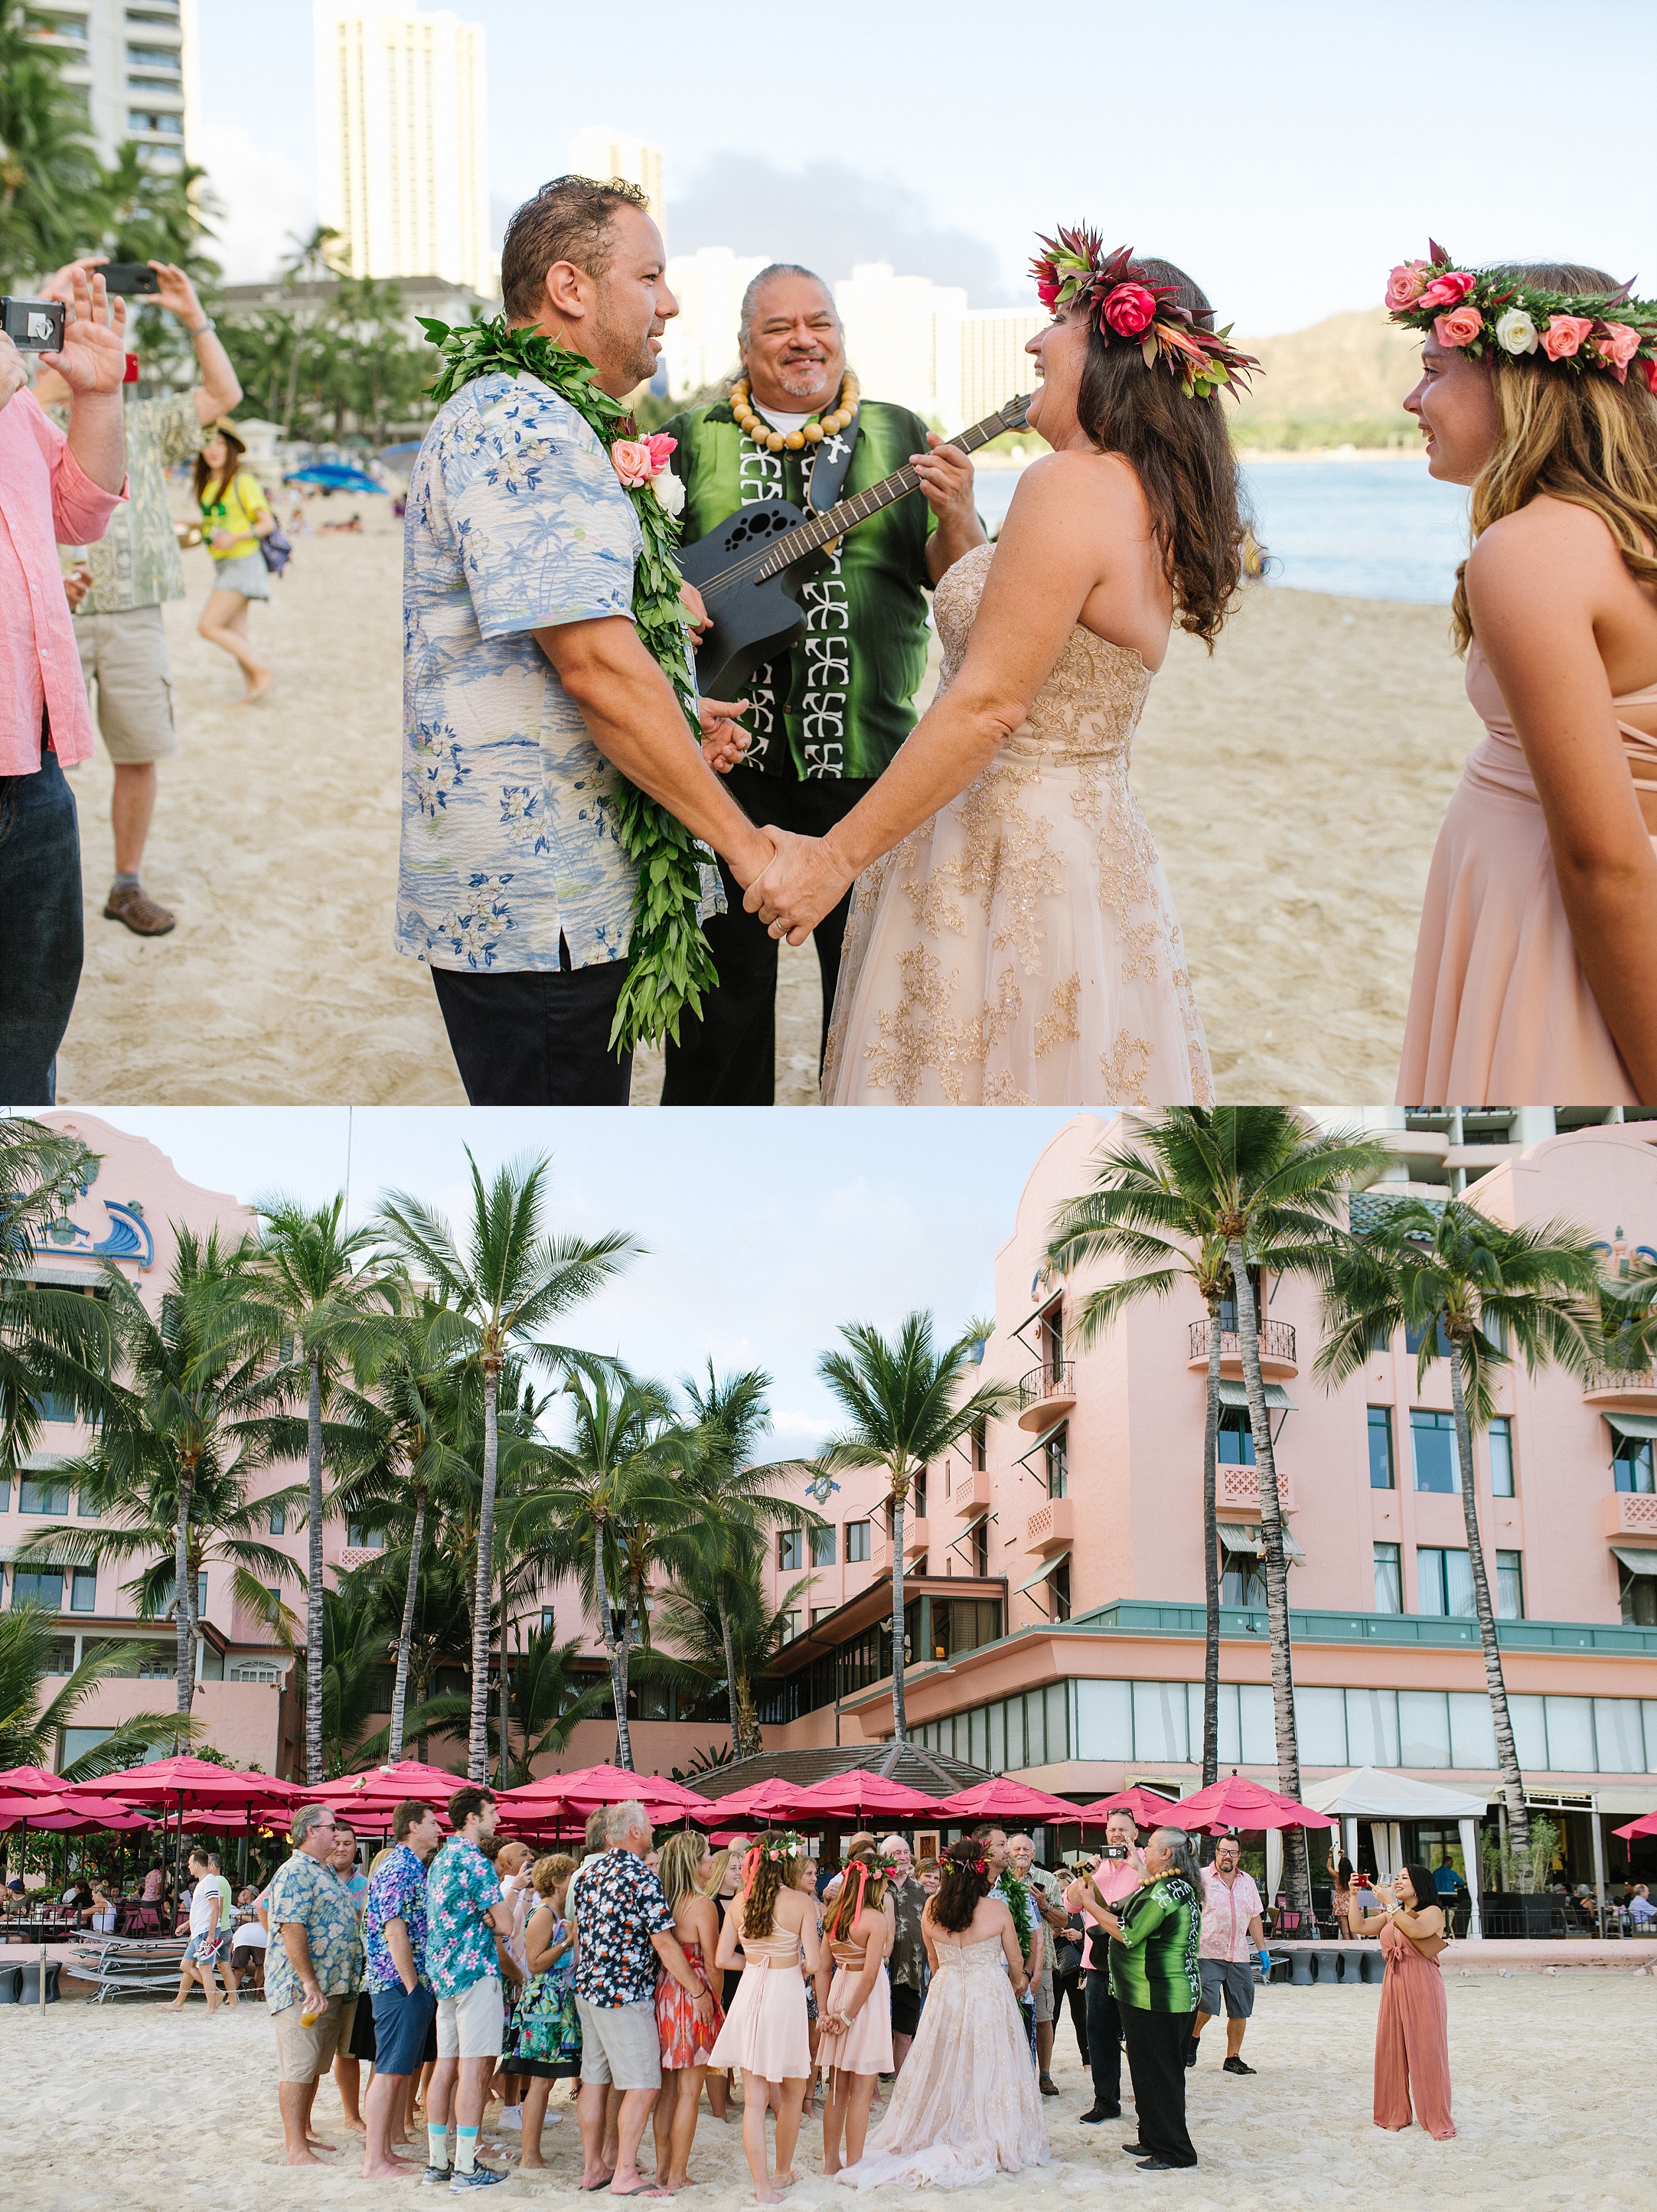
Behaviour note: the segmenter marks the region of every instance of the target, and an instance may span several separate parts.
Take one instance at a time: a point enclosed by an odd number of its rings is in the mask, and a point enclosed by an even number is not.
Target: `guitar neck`
[[[819,549],[917,489],[921,481],[912,465],[907,465],[874,484],[837,503],[832,509],[790,529],[776,540],[758,572],[758,580],[773,578],[807,554]],[[969,455],[1011,428],[1002,410],[984,418],[946,443]]]

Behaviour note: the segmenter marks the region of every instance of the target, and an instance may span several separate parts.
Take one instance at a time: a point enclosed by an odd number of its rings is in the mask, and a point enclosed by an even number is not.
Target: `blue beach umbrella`
[[[315,464],[289,473],[283,480],[291,483],[310,483],[332,489],[386,493],[387,488],[361,470],[344,464]]]

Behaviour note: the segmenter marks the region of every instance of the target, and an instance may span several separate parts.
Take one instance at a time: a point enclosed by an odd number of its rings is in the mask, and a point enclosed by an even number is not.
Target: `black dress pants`
[[[1163,2013],[1120,2004],[1119,2013],[1138,2117],[1138,2139],[1148,2154],[1173,2167],[1194,2166],[1198,2161],[1188,2134],[1185,2118],[1186,2051],[1195,2012]]]
[[[452,1050],[470,1103],[475,1106],[626,1106],[629,1102],[632,1055],[618,1056],[607,1042],[628,968],[625,959],[557,970],[480,971],[432,968],[432,978]]]
[[[1077,2042],[1080,2058],[1084,2067],[1089,2063],[1089,2051],[1084,1995],[1081,1985],[1081,1971],[1079,1964],[1055,1973],[1054,2021],[1057,2026],[1061,2000],[1067,2005]]]
[[[721,863],[729,910],[703,926],[719,980],[704,1000],[703,1018],[682,1018],[679,1043],[667,1042],[663,1106],[772,1105],[775,1099],[776,1002],[779,947],[765,923],[742,908],[743,892]],[[872,779],[796,779],[739,767],[728,778],[731,794],[755,824],[777,826],[802,836],[820,836],[843,819],[872,786]],[[850,890],[812,933],[823,987],[819,1073],[839,969],[841,951],[852,894]]]
[[[1119,2108],[1121,2102],[1121,2027],[1116,2002],[1110,1990],[1108,1975],[1104,1970],[1087,1970],[1083,1976],[1087,2046],[1096,2106]]]

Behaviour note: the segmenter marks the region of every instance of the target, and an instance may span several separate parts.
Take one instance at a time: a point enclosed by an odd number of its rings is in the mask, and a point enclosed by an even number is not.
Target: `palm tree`
[[[510,1673],[510,1698],[502,1734],[501,1787],[529,1781],[536,1757],[563,1753],[579,1723],[599,1713],[606,1693],[606,1683],[588,1678],[586,1688],[574,1664],[580,1650],[580,1638],[560,1642],[552,1626],[533,1632],[520,1650]],[[521,1740],[521,1752],[512,1753],[511,1729],[515,1725]],[[505,1677],[505,1654],[503,1650],[503,1673]]]
[[[1514,1850],[1521,1855],[1528,1849],[1529,1826],[1477,1511],[1472,1435],[1492,1418],[1495,1380],[1512,1362],[1506,1346],[1511,1335],[1530,1373],[1548,1364],[1585,1376],[1600,1352],[1599,1255],[1585,1231],[1557,1219],[1537,1227],[1499,1225],[1464,1200],[1434,1205],[1417,1199],[1399,1199],[1348,1242],[1325,1285],[1326,1339],[1314,1370],[1332,1388],[1364,1369],[1377,1344],[1388,1341],[1400,1326],[1418,1334],[1417,1387],[1441,1356],[1449,1366],[1458,1470],[1471,1573],[1502,1784]]]
[[[598,1365],[585,1353],[537,1340],[537,1332],[591,1295],[639,1249],[632,1237],[618,1231],[590,1241],[542,1235],[548,1159],[509,1164],[486,1186],[468,1148],[472,1205],[464,1253],[445,1218],[407,1193],[388,1194],[379,1222],[379,1232],[409,1268],[428,1279],[438,1310],[432,1336],[436,1348],[460,1353],[482,1373],[484,1408],[484,1446],[472,1634],[472,1711],[468,1742],[468,1778],[480,1783],[485,1777],[488,1753],[487,1668],[498,1459],[500,1376],[510,1352],[519,1346],[559,1374]]]
[[[15,1476],[39,1446],[47,1400],[58,1399],[85,1420],[97,1419],[108,1404],[112,1340],[103,1303],[79,1290],[40,1284],[29,1278],[34,1254],[76,1196],[89,1189],[98,1173],[98,1158],[82,1143],[27,1117],[0,1117],[0,1482]]]
[[[137,1643],[110,1644],[88,1656],[45,1698],[50,1655],[58,1636],[54,1614],[46,1607],[27,1604],[0,1612],[0,1769],[28,1765],[52,1771],[61,1731],[73,1724],[77,1711],[101,1682],[127,1674],[143,1656],[145,1646]],[[155,1745],[176,1743],[181,1732],[176,1715],[143,1711],[120,1723],[101,1742],[59,1770],[63,1779],[82,1784],[139,1761]]]
[[[343,1393],[348,1372],[359,1376],[393,1347],[399,1279],[370,1255],[378,1242],[378,1231],[366,1225],[351,1231],[344,1224],[344,1197],[341,1194],[311,1212],[289,1199],[273,1199],[259,1208],[265,1225],[259,1255],[261,1279],[282,1327],[281,1361],[266,1385],[270,1397],[288,1401],[305,1394],[308,1537],[306,1741],[307,1781],[314,1787],[323,1778],[322,1706],[323,1636],[324,1408]],[[367,1430],[360,1418],[346,1420],[335,1449],[360,1449],[368,1446]]]
[[[684,1387],[698,1429],[685,1474],[685,1492],[698,1509],[685,1534],[697,1553],[697,1582],[709,1591],[720,1622],[733,1753],[736,1757],[742,1732],[730,1620],[730,1607],[748,1592],[770,1529],[800,1525],[801,1508],[773,1486],[792,1463],[752,1464],[753,1445],[769,1426],[769,1375],[754,1369],[719,1379],[710,1360],[705,1383],[685,1377]]]
[[[821,1354],[817,1369],[852,1425],[827,1443],[817,1462],[825,1473],[874,1464],[884,1468],[889,1479],[892,1529],[892,1632],[894,1737],[907,1741],[905,1690],[904,1513],[914,1481],[978,1424],[1014,1411],[1020,1401],[1015,1385],[992,1382],[962,1397],[979,1336],[966,1334],[941,1352],[935,1349],[932,1316],[917,1311],[906,1316],[894,1341],[885,1339],[872,1324],[847,1324],[839,1332],[849,1350]]]
[[[56,268],[85,249],[101,226],[104,208],[100,167],[85,106],[62,79],[58,52],[40,43],[41,27],[33,22],[24,0],[0,0],[0,289],[27,289],[28,280]]]
[[[791,1585],[775,1608],[769,1606],[757,1561],[750,1571],[729,1570],[718,1593],[700,1576],[691,1583],[672,1582],[660,1606],[655,1625],[677,1656],[656,1655],[656,1671],[673,1681],[705,1695],[723,1686],[736,1716],[730,1756],[740,1759],[758,1755],[763,1746],[755,1689],[776,1656],[792,1634],[789,1615],[800,1606],[813,1578],[807,1576]]]
[[[610,1674],[618,1732],[618,1764],[631,1771],[632,1755],[627,1711],[630,1656],[635,1638],[648,1647],[650,1630],[645,1600],[652,1572],[659,1566],[663,1534],[678,1534],[695,1510],[682,1479],[695,1448],[692,1436],[676,1424],[672,1398],[659,1384],[628,1376],[571,1374],[565,1387],[574,1403],[571,1442],[547,1449],[545,1485],[519,1512],[519,1544],[536,1532],[549,1567],[576,1572],[584,1603],[596,1610]]]
[[[1316,1133],[1295,1111],[1273,1106],[1173,1109],[1141,1127],[1140,1142],[1169,1188],[1161,1196],[1146,1182],[1138,1188],[1135,1224],[1143,1232],[1188,1236],[1196,1223],[1223,1254],[1230,1273],[1261,1509],[1279,1790],[1298,1801],[1301,1788],[1282,1518],[1260,1358],[1258,1322],[1251,1269],[1322,1275],[1331,1262],[1349,1188],[1373,1179],[1389,1158],[1380,1138]],[[1288,1830],[1288,1887],[1295,1904],[1309,1909],[1310,1883],[1302,1830]]]
[[[1098,1340],[1133,1304],[1148,1297],[1166,1297],[1183,1285],[1194,1286],[1209,1312],[1207,1392],[1203,1460],[1203,1524],[1205,1570],[1205,1656],[1202,1777],[1203,1787],[1217,1780],[1221,1593],[1216,1488],[1221,1371],[1221,1304],[1231,1293],[1232,1274],[1222,1241],[1205,1212],[1174,1186],[1163,1163],[1151,1152],[1118,1150],[1101,1161],[1093,1188],[1068,1201],[1057,1211],[1045,1260],[1052,1269],[1066,1275],[1087,1261],[1120,1260],[1142,1270],[1088,1292],[1071,1324],[1081,1348]]]

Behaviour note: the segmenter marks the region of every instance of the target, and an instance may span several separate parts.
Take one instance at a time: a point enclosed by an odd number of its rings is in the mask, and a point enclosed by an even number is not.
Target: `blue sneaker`
[[[436,2166],[429,2163],[422,2175],[422,2186],[448,2186],[452,2180],[454,2171],[452,2165]]]
[[[501,2185],[510,2178],[506,2172],[494,2171],[478,2164],[468,2173],[455,2172],[449,2183],[449,2193],[458,2193]]]

